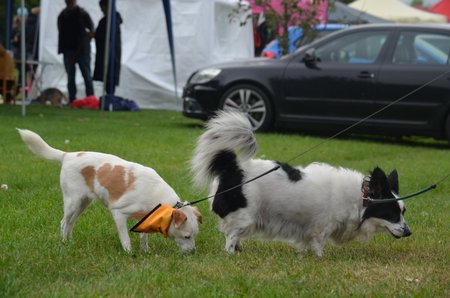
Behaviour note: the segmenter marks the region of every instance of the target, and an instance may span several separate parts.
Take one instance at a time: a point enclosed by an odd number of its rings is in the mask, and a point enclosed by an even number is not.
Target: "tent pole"
[[[171,55],[172,69],[174,81],[174,88],[175,98],[178,102],[177,84],[176,67],[174,44],[173,36],[172,23],[171,13],[170,0],[162,0],[163,3],[166,20],[166,24],[168,36],[170,51]]]
[[[101,110],[103,111],[105,107],[106,95],[106,84],[108,69],[109,60],[110,44],[111,23],[111,19],[112,1],[110,0],[108,3],[107,15],[106,24],[105,48],[104,53],[104,58],[103,79],[103,99],[101,105]],[[109,107],[109,111],[112,111],[112,104],[110,101]]]
[[[113,94],[113,90],[115,83],[114,76],[115,78],[115,58],[116,52],[115,54],[116,41],[115,43],[116,35],[116,11],[115,0],[110,0],[111,2],[111,7],[110,28],[110,43],[109,41],[110,48],[110,52],[108,68],[109,72],[108,73],[110,85],[106,87],[108,88],[109,86],[108,94],[112,95]]]
[[[26,95],[25,88],[26,88],[25,84],[26,82],[25,78],[26,72],[25,74],[26,64],[25,42],[25,22],[24,9],[25,5],[24,4],[24,0],[21,0],[21,10],[22,8],[20,19],[21,17],[21,42],[20,40],[21,46],[21,84],[22,106],[22,116],[26,116]]]

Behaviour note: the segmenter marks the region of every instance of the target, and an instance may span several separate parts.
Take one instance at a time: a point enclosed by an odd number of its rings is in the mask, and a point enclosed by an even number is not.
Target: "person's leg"
[[[64,62],[65,68],[67,75],[68,84],[67,84],[69,96],[69,100],[72,101],[76,98],[76,94],[77,92],[75,80],[76,71],[75,64],[76,60],[74,52],[66,52],[63,54],[64,58]]]
[[[84,79],[86,90],[86,96],[94,95],[93,81],[91,72],[90,61],[90,55],[88,54],[84,54],[79,57],[78,62],[82,75]]]

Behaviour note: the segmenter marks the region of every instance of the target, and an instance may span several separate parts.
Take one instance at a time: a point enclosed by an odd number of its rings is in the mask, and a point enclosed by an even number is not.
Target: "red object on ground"
[[[71,106],[74,108],[83,108],[98,109],[99,107],[99,100],[96,96],[92,95],[81,99],[74,99],[76,100],[72,101]]]

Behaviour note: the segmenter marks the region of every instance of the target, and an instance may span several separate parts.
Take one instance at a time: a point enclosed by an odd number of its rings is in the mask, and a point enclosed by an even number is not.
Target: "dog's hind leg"
[[[64,196],[64,213],[63,217],[61,221],[61,230],[63,241],[66,241],[72,237],[73,228],[76,221],[79,216],[92,201],[92,200],[86,197],[78,198],[80,197],[74,197]]]
[[[131,244],[127,226],[127,222],[128,216],[124,214],[117,210],[111,210],[112,215],[116,225],[118,232],[120,241],[123,248],[126,252],[130,252],[131,250]]]

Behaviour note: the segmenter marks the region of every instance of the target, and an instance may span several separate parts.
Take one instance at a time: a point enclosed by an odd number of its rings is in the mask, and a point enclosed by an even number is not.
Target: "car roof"
[[[378,24],[369,24],[353,25],[348,27],[348,29],[357,28],[372,28],[385,29],[410,28],[419,29],[423,28],[436,29],[441,29],[450,30],[450,24],[448,23],[430,24],[432,23],[424,24],[408,24],[404,23],[400,24],[396,23],[380,23]]]
[[[288,58],[289,60],[292,55],[305,48],[314,48],[318,44],[325,40],[327,40],[336,36],[340,36],[341,34],[345,34],[352,31],[357,31],[367,29],[381,29],[385,30],[408,29],[431,29],[446,30],[450,30],[450,23],[442,24],[408,24],[404,23],[400,24],[396,23],[378,23],[374,24],[363,24],[349,25],[348,27],[337,30],[325,36],[319,38],[308,44],[302,46],[295,51],[287,55],[281,57],[281,59]]]

